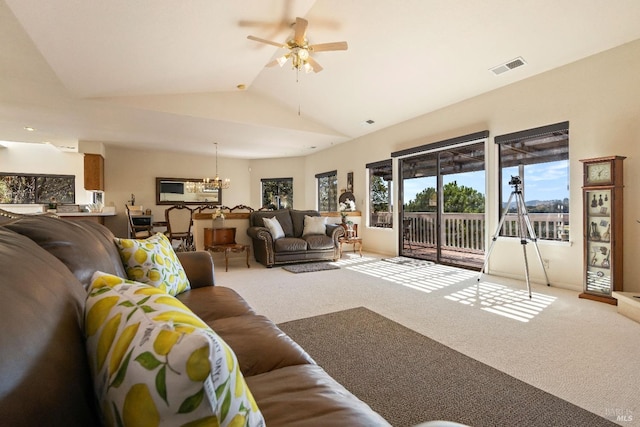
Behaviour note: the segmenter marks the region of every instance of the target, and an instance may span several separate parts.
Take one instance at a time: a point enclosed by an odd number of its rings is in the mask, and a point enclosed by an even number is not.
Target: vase
[[[341,221],[343,225],[346,225],[347,219],[346,221],[346,216],[342,216],[342,221]]]

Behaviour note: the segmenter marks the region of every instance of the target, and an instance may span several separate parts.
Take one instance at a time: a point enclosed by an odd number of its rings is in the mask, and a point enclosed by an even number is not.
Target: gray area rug
[[[412,426],[430,420],[450,420],[474,426],[529,426],[533,427],[564,426],[617,426],[608,420],[534,387],[454,350],[365,308],[359,308],[283,323],[278,326],[305,349],[329,374],[396,427]]]
[[[336,265],[326,262],[318,262],[314,263],[294,264],[282,267],[282,269],[293,273],[301,273],[321,271],[329,270],[340,269],[340,267]]]

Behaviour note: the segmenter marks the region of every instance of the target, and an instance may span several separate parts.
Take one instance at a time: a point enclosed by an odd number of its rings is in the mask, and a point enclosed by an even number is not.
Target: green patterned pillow
[[[106,425],[119,426],[264,426],[264,420],[242,375],[235,354],[222,339],[178,300],[157,288],[127,280],[100,272],[95,272],[86,302],[84,328],[87,341],[87,351],[94,380],[94,386]]]
[[[158,233],[146,239],[125,239],[119,238],[115,239],[128,279],[148,284],[161,289],[173,296],[190,289],[190,284],[183,268],[174,251],[168,238],[164,234]]]

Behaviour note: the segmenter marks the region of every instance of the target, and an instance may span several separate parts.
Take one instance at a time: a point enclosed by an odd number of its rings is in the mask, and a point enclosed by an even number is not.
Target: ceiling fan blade
[[[285,44],[280,43],[271,41],[250,35],[246,37],[251,40],[275,46],[281,48],[287,48],[289,47]]]
[[[323,70],[323,67],[316,61],[312,58],[310,56],[307,60],[307,61],[311,66],[312,67],[314,72],[317,73]]]
[[[310,51],[318,52],[323,51],[329,51],[346,50],[348,49],[348,45],[346,41],[341,42],[336,42],[326,43],[311,45],[308,47]]]
[[[297,45],[300,46],[304,45],[306,33],[306,30],[308,25],[308,21],[302,18],[298,17],[296,19],[295,27],[294,40]]]

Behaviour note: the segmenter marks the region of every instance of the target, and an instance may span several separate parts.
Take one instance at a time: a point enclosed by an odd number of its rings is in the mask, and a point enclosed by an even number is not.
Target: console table
[[[248,245],[236,243],[235,239],[236,231],[236,227],[223,227],[219,228],[204,228],[204,244],[205,250],[212,252],[219,252],[224,253],[225,259],[225,271],[228,271],[228,258],[230,253],[239,253],[246,252],[246,260],[247,268],[250,268],[249,259],[250,246]]]

